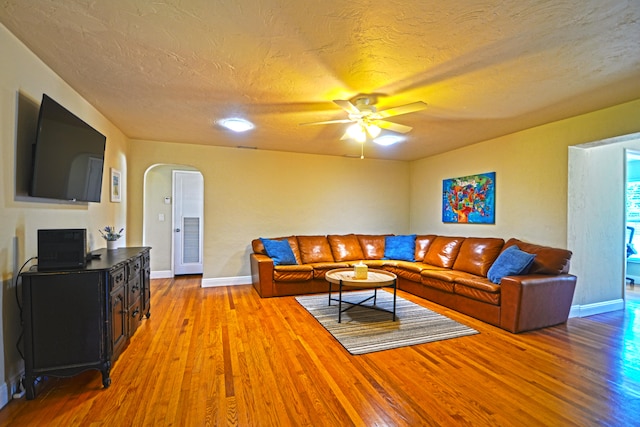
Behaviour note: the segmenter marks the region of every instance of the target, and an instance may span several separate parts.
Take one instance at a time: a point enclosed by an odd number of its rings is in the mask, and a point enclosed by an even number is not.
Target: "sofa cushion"
[[[498,306],[501,301],[501,292],[488,292],[484,290],[479,289],[475,287],[466,286],[455,282],[454,293],[465,297],[471,299]]]
[[[389,262],[381,259],[376,259],[378,260],[365,260],[361,262],[366,265],[370,268],[376,268],[378,269],[384,267]],[[350,266],[354,266],[352,265],[356,263],[354,262],[349,262]]]
[[[474,288],[484,292],[491,293],[501,293],[501,286],[492,282],[487,278],[476,276],[470,277],[466,277],[462,276],[460,277],[456,277],[454,280],[457,285],[461,285],[470,288]]]
[[[444,268],[451,268],[455,261],[464,238],[462,237],[457,237],[437,236],[429,247],[424,259],[425,263]]]
[[[453,266],[454,270],[464,271],[479,276],[486,277],[487,273],[499,254],[504,244],[504,240],[500,238],[465,238],[460,247],[459,253]]]
[[[354,233],[347,235],[331,235],[327,236],[328,241],[332,251],[333,257],[336,262],[359,260],[364,259],[364,255],[357,237]]]
[[[287,240],[293,252],[296,259],[297,264],[302,264],[296,236],[291,236],[287,237],[272,238],[271,240]],[[258,254],[267,255],[267,253],[265,249],[261,239],[260,238],[252,240],[252,248],[254,253]]]
[[[569,272],[570,262],[572,252],[565,249],[555,248],[528,243],[512,238],[507,241],[504,248],[505,249],[516,244],[522,251],[537,255],[527,272],[529,274],[543,274],[554,275],[565,274]]]
[[[428,269],[439,268],[437,267],[430,266],[421,262],[413,262],[403,261],[397,260],[399,261],[392,261],[384,268],[400,277],[419,283],[421,282],[421,271]]]
[[[274,267],[273,277],[274,281],[283,282],[297,282],[311,280],[313,279],[313,267],[309,265],[280,265]]]
[[[415,245],[415,257],[414,255],[415,260],[421,261],[424,260],[426,254],[429,247],[436,237],[436,235],[417,235]]]
[[[505,249],[497,258],[489,270],[487,276],[494,283],[499,283],[503,277],[508,276],[521,274],[527,271],[533,262],[536,255],[525,252],[521,250],[515,244]]]
[[[370,260],[379,260],[384,257],[385,243],[385,235],[357,235],[365,259]]]
[[[384,259],[408,261],[415,261],[415,248],[416,234],[411,235],[386,236],[385,240]]]
[[[432,269],[425,269],[421,271],[421,277],[428,277],[434,279],[440,280],[444,282],[455,282],[458,278],[463,277],[478,277],[465,272],[464,272],[447,269],[436,270]]]
[[[274,265],[293,265],[297,264],[297,261],[289,243],[288,240],[275,240],[263,238],[259,238],[264,246],[267,255],[273,259]]]
[[[291,236],[286,238],[288,240],[290,245],[298,264],[302,264],[302,262],[299,248],[298,241],[296,236]]]
[[[322,262],[334,262],[332,252],[326,236],[298,236],[298,244],[301,256],[301,260],[303,264],[306,264]]]
[[[345,268],[349,268],[349,263],[325,262],[321,262],[317,263],[313,263],[309,265],[313,268],[313,279],[324,279],[327,272],[334,269]]]

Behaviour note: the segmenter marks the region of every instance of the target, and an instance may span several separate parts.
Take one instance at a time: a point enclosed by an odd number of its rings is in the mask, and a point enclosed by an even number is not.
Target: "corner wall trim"
[[[230,286],[251,284],[252,280],[251,276],[236,276],[234,277],[212,278],[203,278],[201,282],[201,287],[205,288],[206,287]]]
[[[569,318],[574,317],[586,317],[599,314],[620,310],[624,309],[624,299],[615,299],[617,300],[604,301],[590,304],[580,305],[574,305],[570,308]]]

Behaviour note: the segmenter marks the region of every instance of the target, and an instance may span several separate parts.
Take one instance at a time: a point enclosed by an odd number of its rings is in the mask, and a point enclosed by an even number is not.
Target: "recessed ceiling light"
[[[253,123],[241,118],[229,118],[218,121],[218,124],[226,128],[235,132],[244,132],[252,129],[255,127]]]
[[[404,140],[403,136],[387,134],[374,139],[373,142],[380,145],[386,146],[395,144],[400,142]]]

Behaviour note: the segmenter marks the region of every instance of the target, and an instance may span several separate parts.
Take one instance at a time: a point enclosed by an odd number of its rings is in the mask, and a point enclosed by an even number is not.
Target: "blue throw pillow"
[[[384,259],[393,260],[401,260],[413,262],[415,261],[415,246],[416,234],[411,235],[385,236],[385,244]]]
[[[513,275],[518,275],[526,271],[530,267],[536,255],[528,253],[521,250],[515,245],[513,245],[504,250],[499,256],[488,271],[487,276],[493,283],[499,283],[503,277]]]
[[[272,258],[275,265],[293,265],[297,264],[294,254],[288,241],[286,240],[275,240],[260,238],[264,246],[268,256]]]

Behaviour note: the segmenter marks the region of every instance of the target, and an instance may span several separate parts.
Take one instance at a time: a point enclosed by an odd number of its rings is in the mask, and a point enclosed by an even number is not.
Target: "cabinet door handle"
[[[136,317],[139,313],[140,312],[139,309],[137,309],[132,313],[132,317]]]

